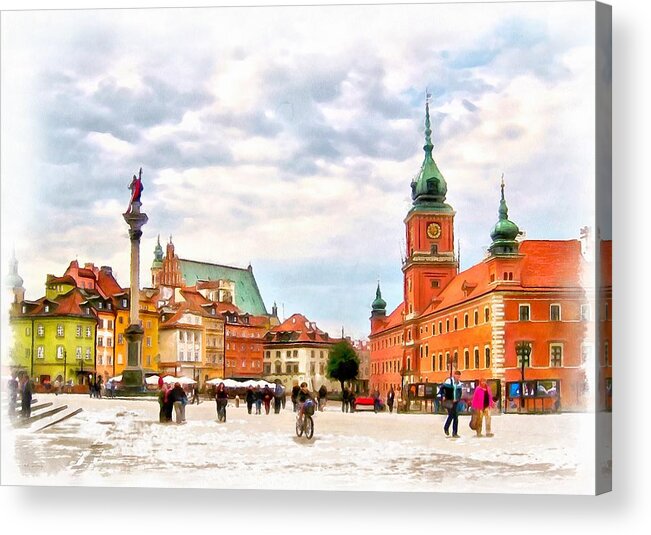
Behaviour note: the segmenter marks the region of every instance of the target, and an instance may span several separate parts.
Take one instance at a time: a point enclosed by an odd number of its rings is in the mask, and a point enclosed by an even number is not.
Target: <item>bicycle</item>
[[[217,411],[218,421],[221,422],[225,422],[226,420],[226,408],[228,401],[227,399],[217,399]]]
[[[306,401],[303,407],[303,411],[298,413],[296,421],[296,433],[299,438],[305,433],[305,436],[308,440],[312,438],[314,431],[314,424],[312,416],[314,409],[313,403]]]

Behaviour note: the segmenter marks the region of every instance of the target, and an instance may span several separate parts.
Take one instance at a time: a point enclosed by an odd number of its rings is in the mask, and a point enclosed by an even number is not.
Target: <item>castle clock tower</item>
[[[418,317],[458,272],[458,262],[454,253],[454,210],[446,202],[447,185],[432,156],[433,147],[431,137],[429,102],[426,103],[424,160],[418,175],[411,183],[413,204],[404,221],[406,228],[406,245],[405,260],[403,264],[404,286],[405,320],[409,320]]]

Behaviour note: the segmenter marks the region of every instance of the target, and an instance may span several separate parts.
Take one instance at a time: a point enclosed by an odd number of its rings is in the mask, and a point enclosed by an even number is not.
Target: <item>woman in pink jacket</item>
[[[477,416],[477,422],[476,433],[478,437],[482,435],[482,422],[486,421],[486,436],[491,437],[494,435],[491,431],[491,410],[495,405],[491,391],[487,384],[485,379],[481,378],[480,381],[479,386],[475,389],[471,406]]]

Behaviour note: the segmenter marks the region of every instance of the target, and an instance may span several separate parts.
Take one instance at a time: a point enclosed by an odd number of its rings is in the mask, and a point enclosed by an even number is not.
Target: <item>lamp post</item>
[[[65,346],[63,349],[64,366],[64,370],[63,383],[65,385],[67,381],[67,352]]]
[[[528,363],[531,351],[531,343],[526,341],[523,341],[516,343],[516,353],[520,359],[521,373],[520,401],[520,411],[523,412],[524,410],[524,398],[525,376],[525,363],[529,364]]]

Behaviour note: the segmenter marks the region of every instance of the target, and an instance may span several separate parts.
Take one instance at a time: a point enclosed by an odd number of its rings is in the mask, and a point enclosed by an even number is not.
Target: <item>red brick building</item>
[[[588,394],[587,385],[594,355],[601,355],[602,368],[598,378],[599,391],[608,391],[611,366],[610,345],[611,320],[607,311],[610,304],[610,268],[601,267],[602,298],[597,302],[594,292],[586,291],[586,283],[596,266],[585,246],[590,236],[584,235],[584,240],[522,240],[519,228],[510,220],[502,183],[497,222],[490,234],[492,241],[485,259],[463,272],[458,272],[458,259],[454,252],[454,210],[445,202],[447,184],[433,159],[429,113],[427,105],[425,157],[419,174],[411,184],[413,204],[405,219],[407,248],[402,267],[404,276],[403,301],[387,316],[379,284],[371,315],[371,387],[377,386],[384,396],[391,385],[399,391],[408,384],[441,382],[455,370],[462,371],[462,380],[472,383],[482,377],[492,380],[505,410],[519,410],[521,403],[529,411],[584,409]],[[596,317],[601,319],[597,337],[594,328]]]

